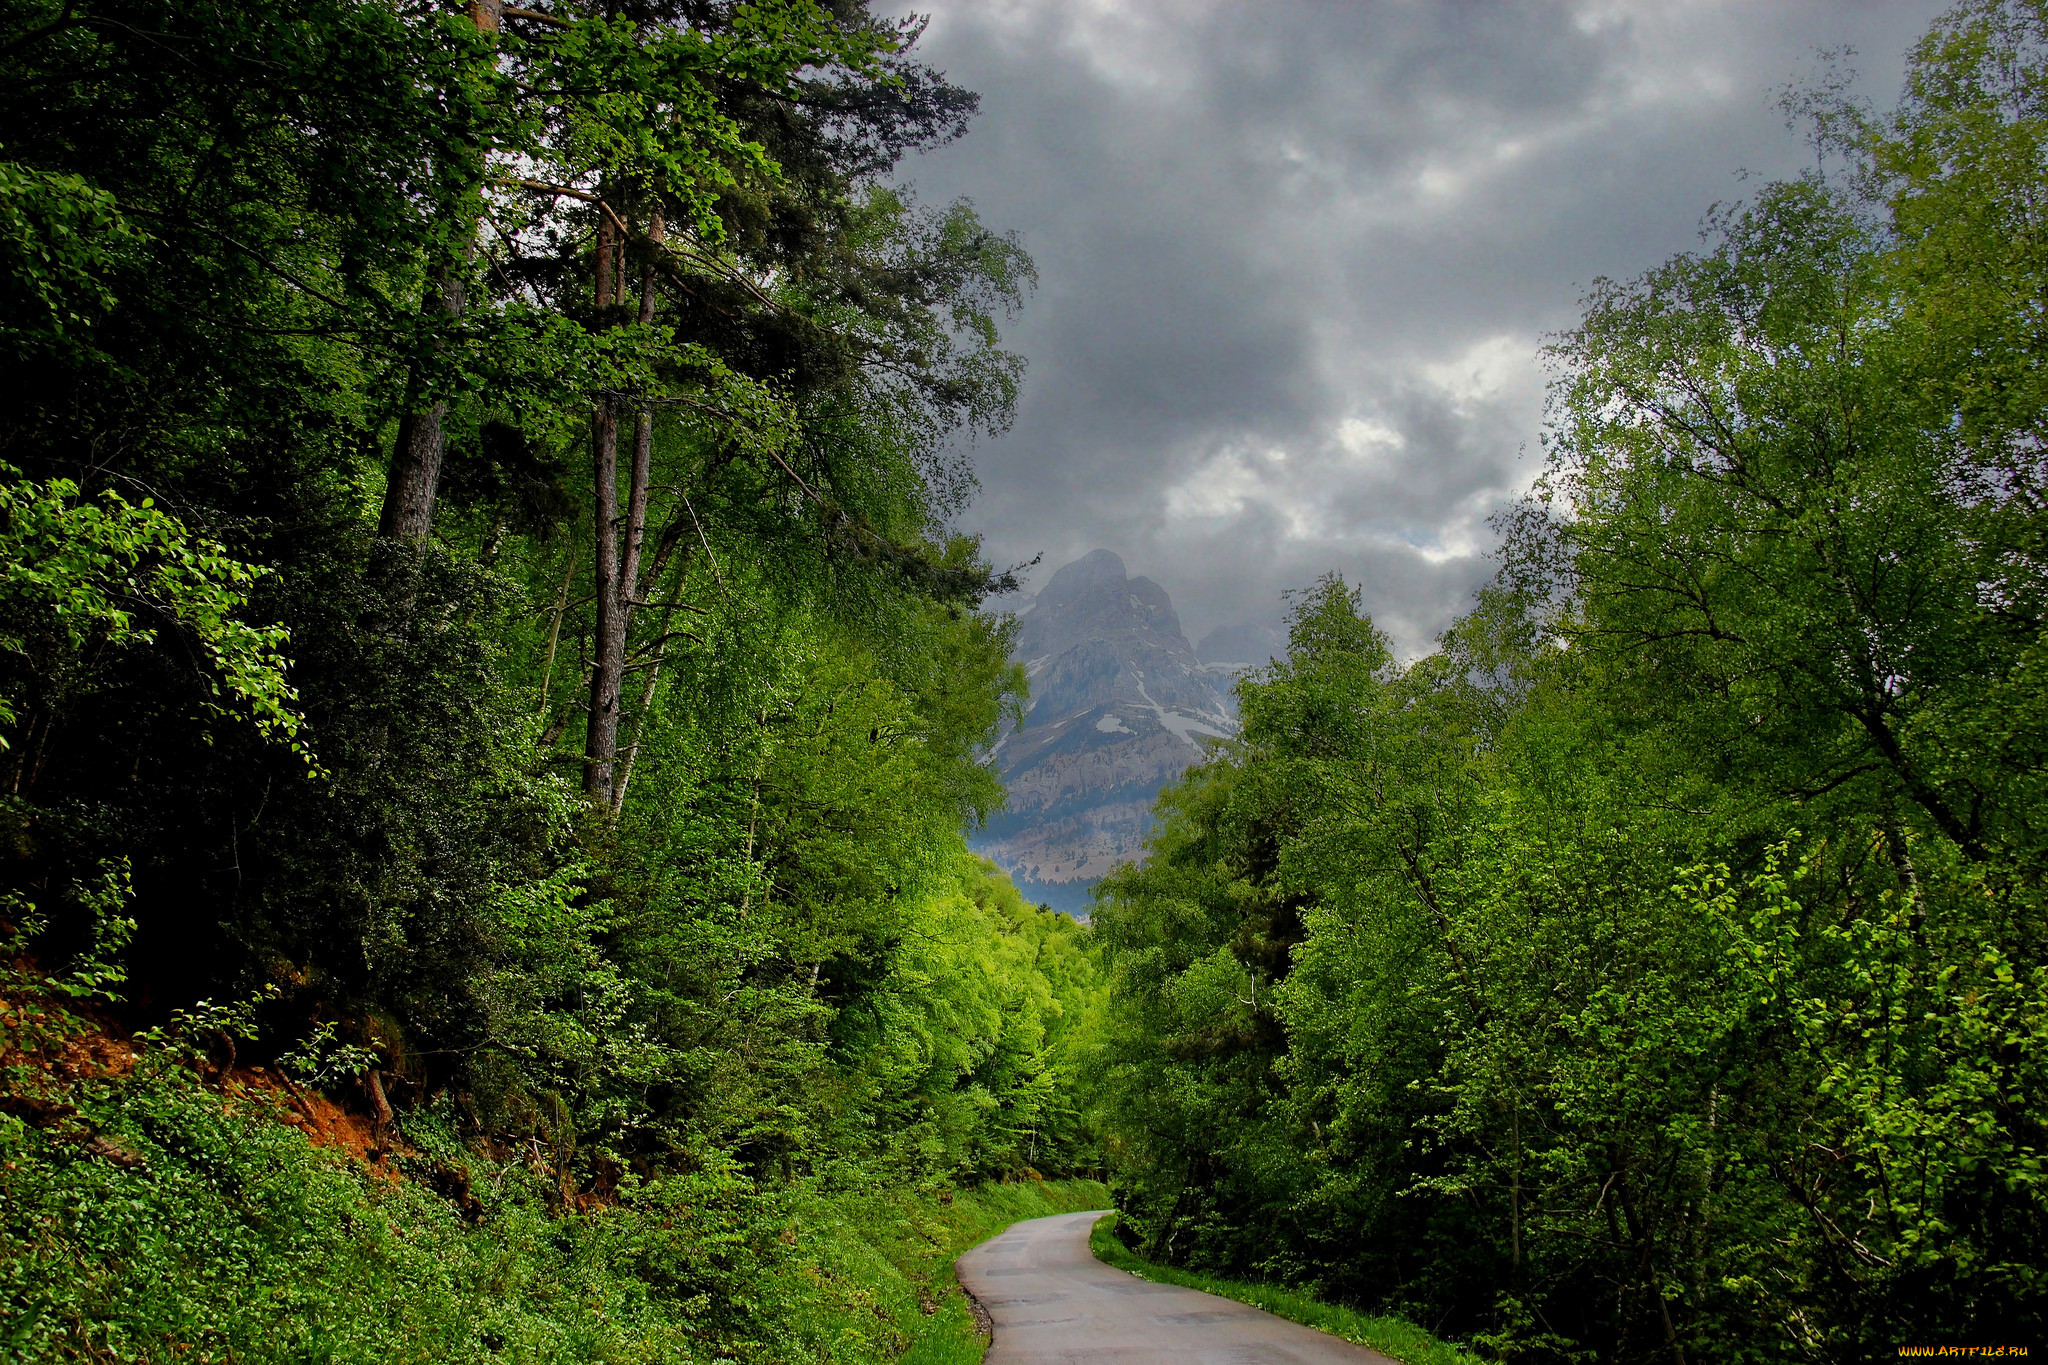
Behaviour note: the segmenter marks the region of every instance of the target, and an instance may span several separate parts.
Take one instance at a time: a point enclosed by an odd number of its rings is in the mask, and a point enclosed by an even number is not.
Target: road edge
[[[1320,1301],[1303,1291],[1283,1286],[1233,1281],[1147,1262],[1125,1247],[1113,1232],[1117,1212],[1111,1209],[1090,1225],[1089,1250],[1101,1264],[1152,1282],[1196,1290],[1244,1304],[1379,1353],[1405,1365],[1482,1365],[1480,1358],[1451,1343],[1445,1342],[1404,1318],[1392,1315],[1370,1315]]]

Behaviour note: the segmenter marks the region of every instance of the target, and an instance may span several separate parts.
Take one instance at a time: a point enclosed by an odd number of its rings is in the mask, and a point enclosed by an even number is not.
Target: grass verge
[[[1231,1281],[1196,1272],[1155,1265],[1138,1258],[1114,1235],[1115,1213],[1098,1220],[1091,1233],[1090,1248],[1100,1261],[1152,1281],[1190,1288],[1238,1301],[1367,1347],[1410,1365],[1479,1365],[1479,1357],[1441,1341],[1403,1317],[1392,1315],[1372,1315],[1322,1302],[1301,1291],[1273,1285]]]
[[[847,1343],[855,1335],[872,1337],[872,1358],[884,1358],[899,1350],[902,1365],[979,1365],[988,1346],[952,1270],[958,1255],[1021,1220],[1108,1206],[1109,1190],[1096,1181],[1079,1179],[988,1184],[935,1196],[925,1193],[838,1200],[829,1205],[832,1226],[817,1228],[812,1257],[841,1288],[837,1295],[811,1295],[813,1302],[832,1304],[830,1320],[817,1323],[803,1334],[813,1340]],[[871,1358],[851,1350],[848,1357]]]

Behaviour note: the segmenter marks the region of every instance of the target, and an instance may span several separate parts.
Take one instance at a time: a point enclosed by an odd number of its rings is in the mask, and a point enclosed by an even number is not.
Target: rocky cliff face
[[[1072,913],[1085,913],[1088,888],[1115,865],[1140,853],[1153,801],[1161,787],[1203,756],[1203,738],[1229,735],[1235,729],[1228,689],[1236,667],[1204,664],[1186,640],[1166,591],[1146,578],[1129,578],[1120,557],[1098,549],[1057,572],[1022,619],[1018,652],[1032,683],[1030,710],[1023,726],[1002,736],[994,752],[1009,787],[1009,808],[980,834],[975,845],[1009,872],[1026,895]]]

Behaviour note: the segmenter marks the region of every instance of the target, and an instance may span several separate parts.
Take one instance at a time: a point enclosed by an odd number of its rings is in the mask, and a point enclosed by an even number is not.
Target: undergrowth
[[[528,1164],[461,1139],[449,1104],[408,1115],[377,1163],[313,1142],[287,1122],[287,1096],[158,1047],[143,1047],[130,1069],[76,1063],[94,1026],[47,998],[10,995],[0,1016],[0,1359],[399,1364],[403,1362],[876,1362],[910,1355],[920,1365],[980,1360],[982,1346],[967,1304],[950,1279],[952,1256],[1017,1219],[1104,1205],[1107,1191],[1093,1181],[1025,1182],[962,1191],[893,1189],[877,1174],[841,1169],[773,1187],[708,1156],[686,1173],[624,1183],[614,1201],[580,1209]]]

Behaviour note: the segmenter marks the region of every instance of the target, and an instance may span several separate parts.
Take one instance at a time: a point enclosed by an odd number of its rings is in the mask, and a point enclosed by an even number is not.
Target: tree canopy
[[[1079,927],[1029,904],[965,848],[965,832],[1003,799],[980,751],[1022,691],[1005,616],[979,608],[1015,583],[947,525],[973,487],[967,446],[1007,424],[1024,368],[1000,334],[1035,282],[1028,255],[965,202],[925,205],[893,181],[903,156],[962,135],[976,100],[912,55],[920,29],[846,2],[313,0],[313,4],[4,0],[0,18],[0,731],[5,929],[51,980],[121,985],[114,1018],[220,1069],[290,1068],[362,1113],[434,1189],[470,1190],[470,1162],[486,1162],[592,1248],[611,1243],[578,1212],[612,1207],[656,1230],[681,1207],[725,1208],[755,1259],[740,1265],[712,1235],[628,1276],[659,1326],[715,1356],[799,1349],[791,1310],[761,1299],[782,1211],[835,1190],[922,1189],[1091,1166],[1093,1147],[1066,1094],[1101,992]],[[37,1125],[81,1096],[11,1103],[4,1140],[49,1189],[70,1178],[70,1149]],[[184,1133],[198,1113],[161,1078],[135,1081],[128,1105]],[[85,1226],[0,1220],[0,1256],[16,1257]],[[90,1349],[49,1307],[35,1351]],[[202,1331],[206,1352],[253,1349]]]
[[[1096,927],[1112,965],[1111,1070],[1098,1092],[1127,1226],[1152,1254],[1202,1269],[1307,1282],[1338,1298],[1398,1307],[1507,1359],[1861,1360],[1912,1343],[2033,1341],[2045,1324],[2048,967],[2043,962],[2042,615],[2037,248],[2047,10],[2035,3],[1971,0],[1941,19],[1914,51],[1904,99],[1885,117],[1822,95],[1803,105],[1836,165],[1712,211],[1706,245],[1629,281],[1595,284],[1578,327],[1554,340],[1545,471],[1531,499],[1504,515],[1502,572],[1426,658],[1401,662],[1365,615],[1359,590],[1332,577],[1295,599],[1290,657],[1243,683],[1244,732],[1167,795],[1149,861],[1107,882]]]

